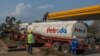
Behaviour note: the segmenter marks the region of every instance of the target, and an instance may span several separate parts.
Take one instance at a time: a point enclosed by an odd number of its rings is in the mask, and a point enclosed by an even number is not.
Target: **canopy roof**
[[[48,20],[100,20],[100,5],[96,5],[94,6],[93,6],[82,8],[71,10],[64,11],[58,12],[56,12],[48,14]]]

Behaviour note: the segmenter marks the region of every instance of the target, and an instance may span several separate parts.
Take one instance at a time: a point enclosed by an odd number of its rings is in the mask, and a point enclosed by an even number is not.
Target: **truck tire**
[[[61,47],[61,51],[64,53],[68,53],[70,51],[70,47],[69,44],[63,44]]]
[[[57,50],[59,50],[60,45],[59,42],[54,42],[52,46],[52,49]]]

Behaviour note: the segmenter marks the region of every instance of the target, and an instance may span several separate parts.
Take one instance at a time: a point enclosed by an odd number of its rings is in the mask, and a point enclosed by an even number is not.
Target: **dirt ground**
[[[33,54],[31,55],[26,52],[28,51],[21,51],[9,52],[7,51],[8,49],[5,43],[1,40],[0,41],[0,56],[100,56],[100,50],[99,49],[94,51],[88,50],[84,53],[83,54],[73,55],[69,53],[66,54],[59,51],[55,51],[51,49],[48,49],[43,47],[39,48],[41,47],[33,47]],[[12,42],[11,45],[13,44]],[[6,41],[6,43],[7,43],[7,42]]]
[[[27,51],[23,51],[13,52],[7,52],[6,50],[4,51],[0,51],[0,56],[72,56],[69,54],[64,54],[60,52],[56,51],[49,50],[45,49],[44,50],[40,48],[35,47],[34,46],[32,55],[28,54]]]
[[[69,53],[65,54],[61,52],[52,50],[53,49],[49,49],[42,47],[33,47],[33,54],[31,55],[27,53],[29,52],[25,51],[20,51],[8,52],[8,47],[6,46],[13,45],[11,46],[16,45],[18,45],[18,43],[10,41],[5,40],[7,41],[3,40],[0,39],[0,56],[67,56],[65,55],[70,56],[71,56]],[[14,44],[15,43],[17,44]]]

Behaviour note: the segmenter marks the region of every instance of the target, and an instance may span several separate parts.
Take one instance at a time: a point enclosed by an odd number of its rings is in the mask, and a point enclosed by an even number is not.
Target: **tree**
[[[23,23],[19,20],[17,22],[16,20],[15,26],[14,24],[13,30],[15,33],[19,33],[19,24]]]
[[[8,26],[4,23],[2,23],[1,26],[2,31],[6,31],[6,27]]]
[[[0,27],[1,29],[0,28],[1,31],[0,36],[2,37],[6,37],[7,31],[7,27],[5,23],[2,23]]]
[[[4,24],[3,22],[0,27],[1,31],[3,34],[3,35],[7,36],[10,34],[16,33],[20,32],[18,31],[19,27],[19,24],[22,22],[20,20],[16,21],[16,18],[12,16],[12,17],[7,16]],[[4,37],[5,36],[3,36],[3,37]]]
[[[7,32],[12,32],[13,30],[13,26],[14,28],[16,18],[12,16],[12,17],[7,16],[6,19],[6,23],[5,21]]]
[[[95,35],[100,36],[100,20],[95,20],[92,25],[93,29],[91,30],[94,30]]]

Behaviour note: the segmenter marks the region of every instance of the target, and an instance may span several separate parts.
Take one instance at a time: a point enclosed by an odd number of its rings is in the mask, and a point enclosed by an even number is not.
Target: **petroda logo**
[[[86,30],[84,29],[76,28],[75,27],[74,32],[85,33],[86,33]]]
[[[62,33],[66,34],[67,33],[67,29],[63,27],[59,29],[57,28],[51,27],[53,28],[48,27],[50,28],[47,28],[47,33]]]

